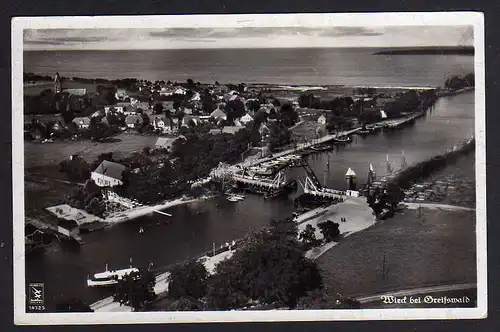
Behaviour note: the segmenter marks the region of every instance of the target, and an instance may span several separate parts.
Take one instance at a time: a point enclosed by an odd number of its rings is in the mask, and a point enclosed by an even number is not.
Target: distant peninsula
[[[401,48],[389,50],[386,50],[374,53],[374,55],[467,55],[474,56],[474,47],[470,46],[459,46],[457,47],[430,47],[408,48]]]

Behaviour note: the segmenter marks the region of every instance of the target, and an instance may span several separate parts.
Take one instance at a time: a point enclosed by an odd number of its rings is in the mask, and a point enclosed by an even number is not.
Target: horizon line
[[[271,46],[273,47],[193,47],[171,48],[116,48],[112,49],[94,48],[71,48],[73,49],[65,48],[30,49],[23,49],[23,52],[69,51],[147,51],[170,50],[213,50],[226,49],[230,50],[241,49],[413,49],[434,48],[438,49],[453,48],[475,48],[474,45],[431,45],[409,46],[358,46],[355,45],[351,46],[317,46],[281,47]]]

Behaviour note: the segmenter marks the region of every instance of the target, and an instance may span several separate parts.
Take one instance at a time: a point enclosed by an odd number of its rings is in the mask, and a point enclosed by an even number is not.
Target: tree
[[[250,111],[257,112],[259,110],[260,106],[260,102],[257,100],[252,99],[247,102],[247,107]]]
[[[196,260],[191,260],[183,264],[176,266],[171,272],[169,277],[168,294],[170,298],[176,299],[189,297],[198,299],[204,296],[206,292],[206,281],[208,277],[208,272],[203,264]]]
[[[106,210],[106,205],[102,198],[103,197],[93,197],[85,208],[85,211],[90,214],[100,217],[103,217],[103,215]]]
[[[279,113],[279,118],[282,123],[287,127],[293,126],[298,120],[298,115],[293,106],[291,103],[286,103],[281,106]]]
[[[234,253],[232,257],[220,263],[216,268],[216,276],[220,274],[220,279],[211,279],[210,293],[212,303],[231,308],[239,307],[249,299],[258,301],[264,304],[271,304],[286,305],[293,308],[296,304],[297,300],[309,290],[319,287],[321,283],[321,277],[316,264],[303,256],[303,251],[298,248],[298,243],[291,241],[279,241],[268,233],[261,232],[252,234],[246,237],[242,246]]]
[[[283,241],[284,240],[291,240],[296,241],[298,234],[298,230],[296,222],[291,218],[287,218],[279,220],[272,219],[270,222],[270,233],[272,238]]]
[[[71,159],[66,159],[60,162],[60,171],[66,173],[69,179],[76,181],[83,181],[87,180],[90,176],[90,168],[88,163],[81,157],[76,156]]]
[[[300,238],[303,243],[308,246],[312,246],[316,245],[318,241],[315,235],[315,229],[311,224],[307,224],[307,225],[304,230],[300,233]]]
[[[318,288],[312,290],[306,294],[306,296],[299,298],[296,309],[310,310],[313,309],[329,309],[328,297],[326,293],[324,288]]]
[[[273,150],[279,147],[285,146],[291,143],[292,134],[288,128],[281,122],[275,122],[270,124],[269,129],[270,129],[269,136],[270,149]]]
[[[243,116],[246,112],[245,107],[243,103],[240,99],[237,99],[230,101],[226,106],[227,121],[232,122],[236,119]]]
[[[312,93],[304,93],[300,95],[298,99],[299,106],[304,108],[307,107],[311,107],[316,99]]]
[[[148,270],[141,269],[137,272],[132,272],[121,279],[116,286],[114,296],[115,301],[118,301],[120,304],[129,305],[136,311],[143,309],[147,303],[157,298],[154,292],[155,276]]]
[[[322,222],[317,225],[324,237],[327,242],[330,242],[338,238],[340,234],[339,225],[339,224],[334,222],[330,220],[325,221],[327,222]]]
[[[114,160],[113,156],[113,152],[109,152],[105,153],[102,153],[97,156],[96,160],[92,163],[90,167],[92,171],[96,169],[103,161],[108,161],[113,162]]]
[[[391,182],[384,188],[377,187],[369,192],[367,196],[367,202],[374,212],[378,218],[383,212],[388,212],[389,214],[393,214],[400,201],[404,200],[404,193],[400,187],[396,184]]]
[[[180,129],[182,124],[182,121],[185,116],[185,115],[184,111],[179,109],[179,110],[176,111],[175,116],[178,120],[178,129]]]
[[[160,114],[162,114],[164,109],[162,103],[156,103],[153,107],[153,113],[157,115]]]

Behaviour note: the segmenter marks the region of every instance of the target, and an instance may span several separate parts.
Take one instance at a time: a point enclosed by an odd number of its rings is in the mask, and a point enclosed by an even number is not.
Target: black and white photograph
[[[15,324],[52,324],[347,320],[485,318],[487,314],[484,48],[483,15],[471,12],[402,13],[49,17],[19,17],[12,20],[14,261]]]

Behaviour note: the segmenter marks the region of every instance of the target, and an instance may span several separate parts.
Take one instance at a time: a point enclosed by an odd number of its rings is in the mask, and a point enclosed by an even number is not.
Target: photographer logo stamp
[[[28,293],[29,291],[29,309],[34,311],[38,311],[45,310],[44,303],[44,284],[42,283],[30,283]]]

